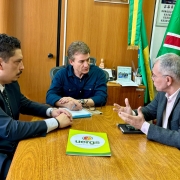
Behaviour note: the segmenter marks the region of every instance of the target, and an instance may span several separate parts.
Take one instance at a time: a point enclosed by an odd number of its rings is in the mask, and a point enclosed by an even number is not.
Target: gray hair
[[[82,54],[86,54],[90,53],[90,50],[88,46],[84,42],[80,41],[74,41],[76,42],[72,42],[68,48],[67,52],[68,58],[69,59],[74,60],[74,55],[77,53]]]
[[[180,80],[180,56],[177,55],[173,53],[167,53],[165,54],[160,56],[156,58],[156,60],[154,64],[157,62],[159,62],[160,63],[159,70],[163,75],[168,75],[178,80]]]

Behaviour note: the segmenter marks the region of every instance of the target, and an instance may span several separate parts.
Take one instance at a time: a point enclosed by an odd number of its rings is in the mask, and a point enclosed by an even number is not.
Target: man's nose
[[[84,64],[85,67],[89,66],[89,61],[85,61]]]
[[[24,70],[24,65],[22,61],[21,61],[20,65],[20,69],[23,70]]]

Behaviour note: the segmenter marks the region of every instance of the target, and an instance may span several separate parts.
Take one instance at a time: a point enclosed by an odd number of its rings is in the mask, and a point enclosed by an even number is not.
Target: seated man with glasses
[[[119,117],[129,124],[140,130],[148,136],[146,137],[150,140],[156,141],[160,143],[175,147],[180,149],[180,56],[172,53],[168,53],[157,58],[154,64],[152,71],[152,79],[156,88],[158,92],[154,100],[145,107],[140,107],[136,110],[132,111],[127,98],[125,101],[126,107],[122,107],[118,104],[114,104],[114,111],[118,112]],[[157,120],[156,125],[146,122],[155,119]]]
[[[102,106],[106,104],[107,98],[107,93],[106,76],[102,69],[94,65],[90,65],[90,49],[85,43],[80,41],[77,41],[70,44],[67,53],[70,65],[58,71],[53,78],[52,83],[46,95],[46,103],[58,107],[65,107],[71,110],[81,110],[83,106],[88,107]]]

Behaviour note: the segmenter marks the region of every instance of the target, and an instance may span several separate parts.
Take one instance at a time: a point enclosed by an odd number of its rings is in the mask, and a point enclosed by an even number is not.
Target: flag
[[[143,0],[130,0],[129,15],[128,34],[128,49],[130,49],[129,46],[134,46],[133,42],[129,44],[129,39],[135,39],[137,40],[135,46],[137,45],[138,47],[138,68],[139,72],[142,76],[142,81],[145,87],[146,87],[145,92],[144,103],[146,104],[153,100],[154,98],[154,94],[153,83],[151,77],[150,61],[149,54],[149,49],[146,32],[146,28],[144,18],[142,11],[142,4]],[[133,33],[137,35],[135,35],[136,38],[132,37],[134,36]],[[137,28],[139,32],[137,34]]]
[[[165,33],[164,38],[159,51],[157,56],[164,55],[162,54],[169,53],[174,53],[180,56],[180,12],[180,0],[177,0],[173,11],[169,22]]]
[[[128,49],[138,49],[139,44],[139,40],[141,24],[141,18],[142,4],[142,0],[130,0],[129,13],[128,31]]]
[[[138,56],[138,65],[139,71],[142,76],[143,83],[146,88],[145,91],[144,103],[146,104],[153,100],[154,98],[154,93],[153,82],[151,78],[150,60],[149,52],[148,39],[147,41],[146,28],[143,14],[142,12],[141,28],[141,32],[139,45]]]

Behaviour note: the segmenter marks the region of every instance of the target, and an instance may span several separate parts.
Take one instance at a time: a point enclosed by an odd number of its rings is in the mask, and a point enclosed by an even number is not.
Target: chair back
[[[109,80],[109,73],[107,71],[103,70],[104,74],[105,72],[106,78],[106,84]]]
[[[57,67],[53,67],[50,71],[50,75],[51,79],[53,79],[55,74],[58,72],[56,71],[60,71],[58,70],[65,68],[65,66],[59,66]]]

